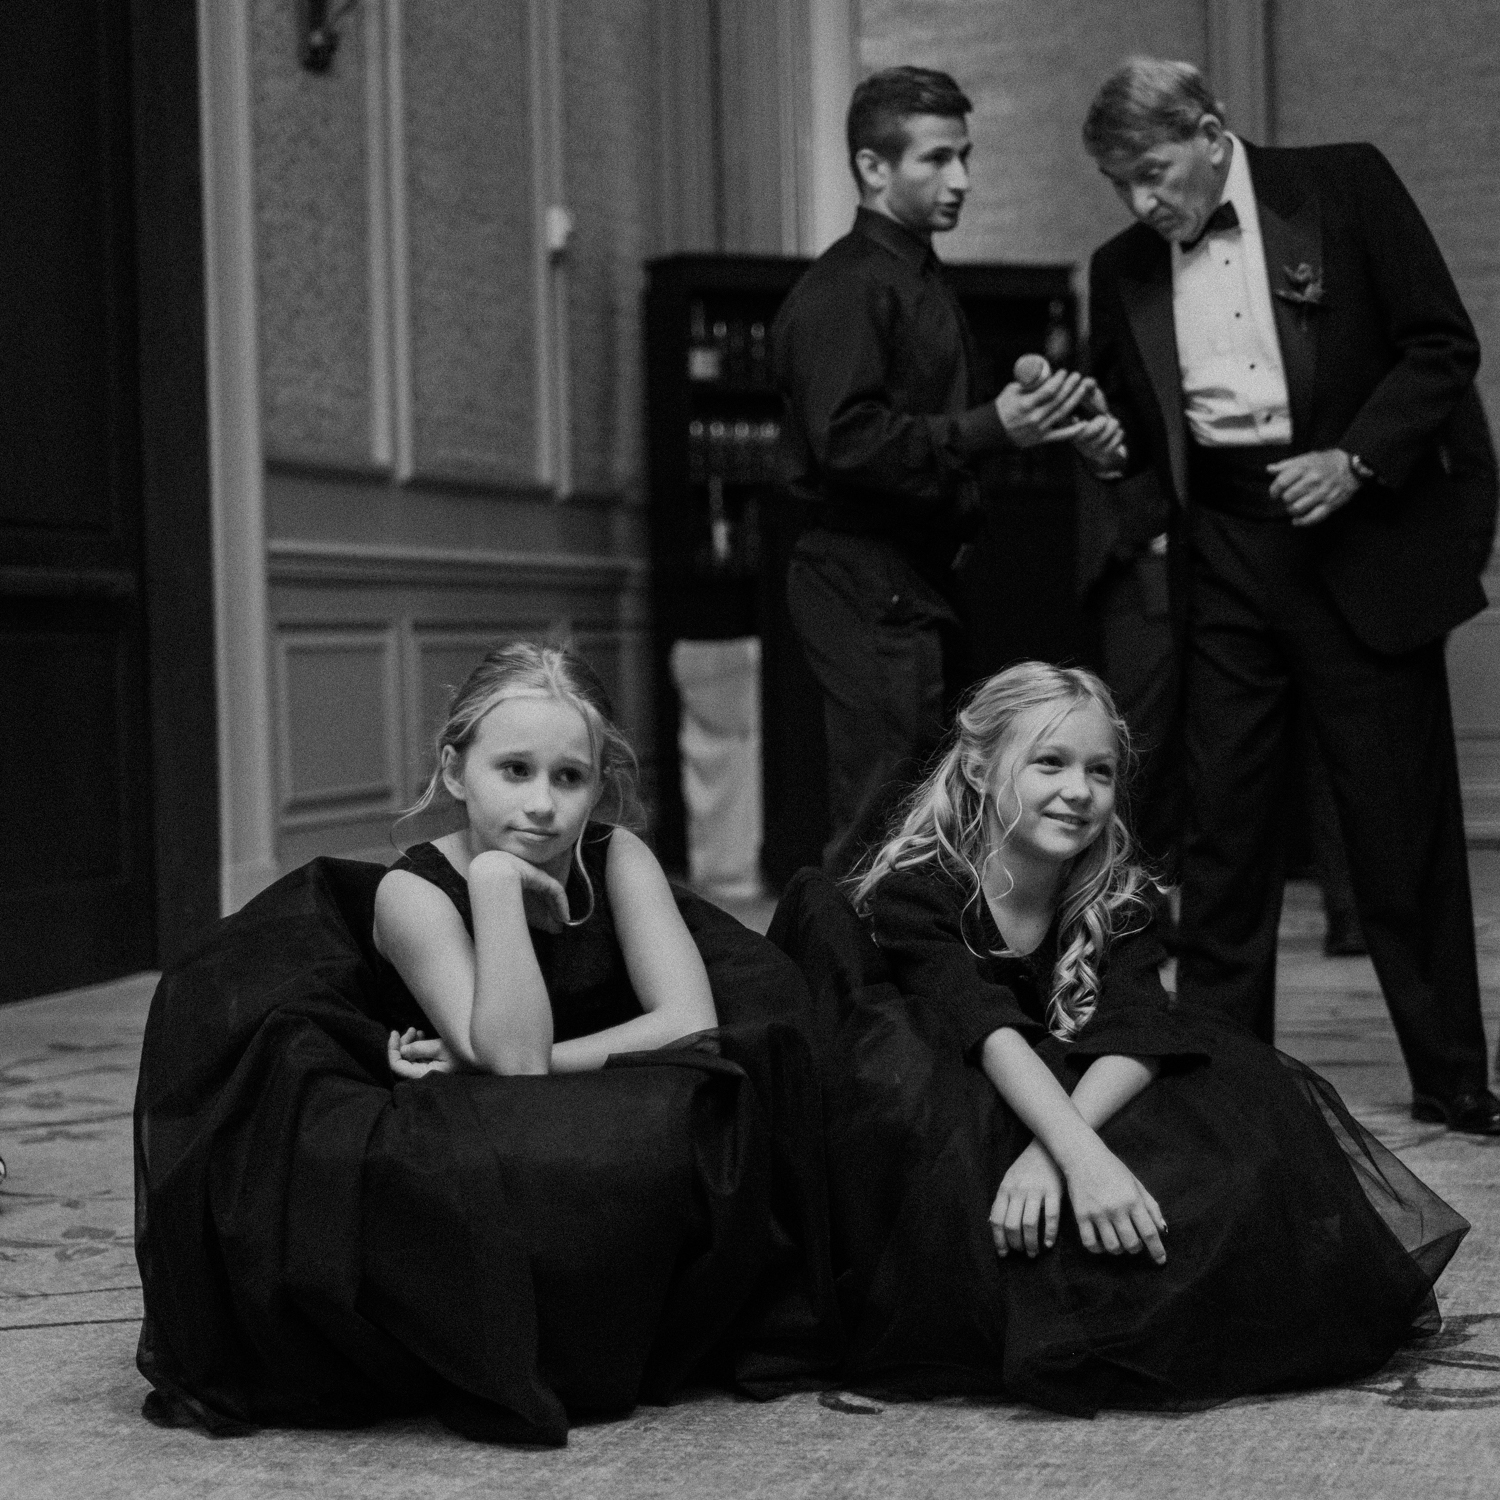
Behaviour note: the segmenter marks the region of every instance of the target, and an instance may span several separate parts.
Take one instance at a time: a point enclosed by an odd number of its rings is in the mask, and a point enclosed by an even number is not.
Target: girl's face
[[[565,880],[572,849],[601,793],[587,726],[580,710],[545,693],[505,697],[485,714],[464,753],[444,751],[443,780],[450,793],[466,807],[471,855],[490,849],[508,852]]]
[[[1000,846],[1043,862],[1063,864],[1084,851],[1104,830],[1115,809],[1119,750],[1109,721],[1098,705],[1087,701],[1054,722],[1056,710],[1043,705],[1018,717],[1002,749],[991,786],[990,828],[992,847]]]

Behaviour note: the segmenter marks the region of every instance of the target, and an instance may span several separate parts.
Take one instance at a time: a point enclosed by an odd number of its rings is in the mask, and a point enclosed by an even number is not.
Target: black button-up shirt
[[[860,208],[851,232],[827,249],[788,296],[772,328],[774,370],[787,407],[786,439],[793,491],[812,504],[815,523],[836,530],[884,536],[927,566],[945,567],[978,521],[978,489],[970,466],[975,458],[1009,444],[992,401],[975,405],[968,324],[928,242],[883,214]]]

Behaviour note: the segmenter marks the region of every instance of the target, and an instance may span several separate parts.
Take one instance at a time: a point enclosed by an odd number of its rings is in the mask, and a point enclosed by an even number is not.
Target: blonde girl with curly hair
[[[1121,815],[1118,790],[1129,751],[1127,731],[1103,683],[1089,671],[1027,661],[981,683],[964,706],[937,766],[906,803],[897,830],[851,880],[855,908],[874,917],[877,940],[900,953],[914,928],[923,958],[933,961],[923,885],[951,912],[954,887],[965,895],[951,926],[970,955],[1026,957],[1049,951],[1046,1029],[1062,1042],[1075,1039],[1097,1011],[1106,955],[1114,939],[1148,926],[1153,879],[1133,858],[1132,838]],[[973,1038],[986,1076],[1035,1137],[1003,1178],[990,1214],[996,1250],[1034,1255],[1056,1243],[1064,1195],[1072,1207],[1086,1250],[1139,1254],[1164,1263],[1166,1223],[1155,1197],[1101,1141],[1097,1128],[1153,1081],[1157,1060],[1112,1054],[1094,1058],[1071,1097],[1030,1045],[1034,1028],[1002,1023]],[[1004,1018],[971,1001],[965,1019],[974,1027]],[[964,952],[956,947],[939,962],[965,964]]]
[[[1439,1325],[1432,1284],[1468,1226],[1353,1118],[1328,1082],[1206,1004],[1181,1007],[1163,986],[1165,951],[1153,928],[1161,888],[1135,855],[1121,803],[1129,740],[1105,686],[1090,672],[1029,661],[974,688],[931,772],[900,809],[886,839],[841,892],[818,871],[802,872],[786,893],[771,932],[802,966],[826,1026],[825,1127],[835,1267],[850,1334],[839,1378],[850,1388],[897,1395],[990,1395],[1080,1414],[1108,1407],[1193,1408],[1251,1393],[1353,1379],[1378,1368],[1405,1339]]]

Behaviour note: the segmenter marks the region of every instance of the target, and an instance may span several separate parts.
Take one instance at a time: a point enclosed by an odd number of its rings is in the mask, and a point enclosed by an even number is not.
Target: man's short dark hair
[[[913,66],[896,66],[879,71],[864,79],[854,90],[848,113],[846,131],[850,164],[857,184],[862,185],[855,159],[859,150],[870,149],[892,164],[900,160],[910,137],[905,123],[914,116],[927,115],[962,119],[973,109],[972,103],[950,75],[936,70]]]

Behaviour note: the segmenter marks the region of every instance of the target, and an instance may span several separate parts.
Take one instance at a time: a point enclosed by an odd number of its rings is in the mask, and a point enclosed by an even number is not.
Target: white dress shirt
[[[1232,150],[1230,169],[1220,201],[1234,204],[1239,227],[1207,234],[1191,251],[1171,245],[1173,311],[1186,418],[1194,442],[1211,448],[1291,443],[1292,435],[1286,379],[1277,336],[1257,208],[1244,147],[1234,135],[1226,134]]]

